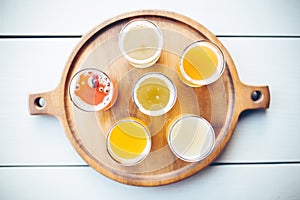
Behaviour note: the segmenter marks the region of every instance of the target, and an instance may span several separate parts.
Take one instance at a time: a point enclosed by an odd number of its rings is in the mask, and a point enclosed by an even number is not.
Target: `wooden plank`
[[[83,163],[77,155],[66,138],[63,129],[58,120],[52,117],[44,116],[37,117],[29,115],[28,102],[28,96],[30,92],[49,90],[55,87],[58,83],[65,63],[73,47],[79,39],[10,39],[8,40],[0,40],[0,61],[1,65],[0,86],[2,92],[0,118],[0,134],[2,149],[0,153],[1,164],[27,164],[50,163],[59,163],[63,164],[72,163]]]
[[[300,67],[297,54],[300,50],[300,39],[277,39],[273,38],[267,39],[260,39],[254,38],[246,40],[242,38],[231,40],[233,39],[221,39],[233,57],[241,80],[246,83],[251,84],[263,85],[266,84],[270,86],[271,97],[270,108],[264,112],[249,112],[241,117],[237,126],[234,137],[228,146],[228,150],[222,157],[222,161],[229,159],[232,161],[243,162],[258,160],[273,161],[280,160],[280,157],[287,161],[294,161],[300,159],[300,153],[298,144],[292,140],[300,141],[299,131],[296,125],[300,110],[300,91],[298,88],[300,77]],[[235,145],[236,147],[230,146]]]
[[[0,35],[82,35],[95,26],[103,21],[120,14],[131,11],[145,9],[165,9],[183,14],[192,18],[199,22],[216,34],[231,35],[300,35],[300,28],[298,20],[300,17],[300,4],[298,0],[287,1],[282,0],[274,1],[255,1],[243,2],[239,1],[221,2],[216,0],[212,1],[197,1],[197,5],[193,0],[182,1],[174,3],[172,0],[158,1],[160,0],[146,1],[136,1],[132,0],[124,1],[115,1],[117,0],[106,1],[88,0],[83,2],[79,1],[72,2],[68,1],[42,1],[31,0],[27,1],[18,0],[14,1],[0,1]]]
[[[209,167],[194,176],[179,182],[170,185],[159,187],[135,187],[121,184],[96,173],[91,167],[59,167],[51,168],[47,167],[7,168],[0,168],[0,199],[12,199],[16,200],[20,199],[24,200],[39,199],[49,200],[56,199],[106,199],[124,199],[139,200],[142,196],[148,199],[171,199],[175,200],[180,199],[243,199],[247,200],[258,199],[270,200],[277,199],[286,199],[295,200],[300,198],[300,193],[299,189],[300,181],[300,164],[293,165],[251,165],[217,166]]]
[[[55,118],[43,116],[29,116],[28,107],[28,93],[33,92],[52,90],[59,81],[66,59],[79,39],[68,39],[0,39],[0,64],[1,68],[0,79],[0,86],[2,94],[0,108],[0,165],[78,164],[85,164],[73,149],[66,137],[62,127]],[[298,52],[300,52],[300,39],[294,39],[220,38],[231,54],[236,64],[241,80],[249,84],[270,85],[271,93],[271,102],[270,109],[265,112],[251,112],[241,118],[231,140],[222,155],[216,162],[266,162],[299,161],[300,157],[298,142],[300,137],[297,125],[297,119],[300,113],[299,103],[300,99],[300,93],[297,88],[300,78],[298,59]]]

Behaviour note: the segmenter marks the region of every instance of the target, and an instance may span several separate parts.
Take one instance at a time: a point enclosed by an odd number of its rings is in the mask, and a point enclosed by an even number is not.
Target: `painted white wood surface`
[[[300,183],[300,165],[277,165],[273,166],[265,165],[252,166],[247,165],[243,166],[217,166],[209,167],[192,177],[171,185],[156,187],[135,187],[121,184],[99,175],[89,167],[63,167],[49,168],[45,167],[41,168],[16,168],[18,169],[5,168],[0,170],[0,176],[1,180],[0,189],[0,198],[12,200],[18,199],[23,200],[41,199],[45,200],[62,199],[82,200],[83,199],[128,199],[132,200],[149,199],[167,199],[178,200],[187,199],[191,200],[208,199],[218,199],[269,200],[279,199],[298,200],[300,195],[299,187]]]
[[[300,112],[300,66],[299,62],[300,42],[300,0],[252,1],[196,1],[191,0],[175,2],[171,0],[161,1],[157,0],[147,1],[132,0],[120,1],[100,1],[94,0],[76,1],[1,0],[0,5],[0,137],[0,199],[121,199],[200,199],[279,199],[300,199],[299,187],[300,183],[300,156],[298,120]],[[164,9],[180,13],[196,20],[218,35],[238,37],[219,37],[233,57],[240,77],[243,82],[253,85],[269,85],[271,90],[271,104],[269,110],[251,112],[241,118],[230,142],[222,155],[215,163],[224,165],[211,166],[192,177],[180,182],[166,186],[150,188],[127,186],[111,180],[99,174],[85,164],[69,143],[59,122],[55,118],[46,116],[28,116],[28,93],[51,90],[58,84],[65,62],[79,38],[24,38],[6,39],[5,36],[27,35],[31,36],[48,35],[82,35],[101,22],[122,13],[140,9]],[[279,36],[274,38],[252,36]],[[244,163],[254,163],[249,165]]]
[[[100,22],[125,12],[143,9],[162,9],[177,12],[188,16],[198,21],[208,28],[216,34],[231,35],[300,35],[300,28],[299,24],[300,14],[300,2],[297,0],[284,0],[242,1],[235,0],[223,1],[219,1],[215,0],[211,1],[203,0],[198,1],[190,0],[181,1],[167,0],[153,0],[149,1],[131,0],[121,1],[115,0],[103,1],[93,0],[77,1],[67,0],[63,1],[59,0],[48,1],[30,0],[25,1],[21,0],[2,0],[0,3],[0,33],[5,35],[10,34],[26,35],[30,34],[41,35],[60,35],[64,34],[69,35],[80,35],[85,33]]]

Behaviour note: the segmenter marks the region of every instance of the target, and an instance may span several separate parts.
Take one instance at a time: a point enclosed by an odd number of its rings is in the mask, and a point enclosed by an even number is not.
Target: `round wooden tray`
[[[181,180],[194,174],[210,164],[224,149],[231,137],[241,112],[248,109],[263,109],[268,108],[270,98],[268,86],[248,86],[240,82],[235,66],[229,53],[218,39],[207,29],[195,21],[184,16],[170,12],[154,10],[143,10],[124,14],[104,22],[84,36],[72,53],[66,64],[60,83],[56,89],[50,92],[31,94],[29,98],[30,114],[46,114],[55,116],[60,120],[71,143],[83,159],[93,168],[104,175],[114,180],[131,185],[148,186],[164,185]],[[187,113],[195,114],[203,117],[211,123],[216,133],[216,142],[212,153],[205,159],[199,162],[190,163],[178,159],[171,151],[168,146],[165,132],[168,125],[174,117]],[[164,40],[164,47],[160,58],[154,66],[144,69],[138,69],[131,66],[121,55],[118,45],[118,35],[123,26],[129,21],[137,18],[143,18],[151,20],[162,29]],[[213,42],[219,46],[224,53],[226,61],[225,71],[219,80],[207,86],[196,88],[189,87],[180,81],[176,72],[179,62],[180,55],[185,47],[190,43],[201,39],[205,39]],[[150,153],[144,161],[134,166],[122,166],[112,160],[107,153],[105,142],[106,136],[113,123],[125,117],[135,117],[145,122],[151,132],[152,145]],[[110,110],[97,112],[84,112],[73,105],[69,96],[68,89],[71,79],[76,72],[84,68],[96,68],[104,71],[117,82],[119,94],[118,99]],[[142,75],[150,71],[160,72],[168,76],[176,84],[178,95],[174,106],[166,115],[154,117],[147,116],[140,112],[132,101],[131,93],[134,82]],[[46,101],[46,105],[40,105],[39,101],[40,97]],[[250,98],[255,92],[260,94],[257,99]]]

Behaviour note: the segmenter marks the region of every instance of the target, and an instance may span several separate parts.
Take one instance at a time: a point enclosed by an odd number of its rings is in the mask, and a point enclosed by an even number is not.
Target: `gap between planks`
[[[42,38],[80,38],[83,36],[81,35],[0,35],[0,39],[25,39]],[[279,38],[277,39],[283,38],[287,38],[296,39],[300,38],[300,35],[215,35],[219,38]]]
[[[208,166],[235,166],[239,165],[244,166],[249,165],[247,166],[266,165],[300,165],[300,161],[277,161],[273,162],[235,162],[217,163],[213,163]],[[56,164],[50,165],[52,164],[47,164],[43,165],[44,164],[40,165],[0,165],[0,169],[3,168],[47,168],[51,167],[56,168],[65,168],[70,167],[75,168],[90,167],[90,166],[86,164],[82,164],[76,165],[70,164],[62,165]]]

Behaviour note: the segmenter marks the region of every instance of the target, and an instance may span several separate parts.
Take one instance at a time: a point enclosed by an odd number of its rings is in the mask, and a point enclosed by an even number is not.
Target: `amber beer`
[[[149,131],[145,124],[141,121],[137,119],[133,118],[125,118],[115,123],[108,133],[107,140],[107,149],[110,156],[117,162],[122,165],[130,166],[131,165],[135,165],[143,161],[146,157],[150,151],[151,145],[151,136]]]
[[[179,76],[182,81],[186,84],[192,87],[198,87],[212,83],[218,79],[222,74],[225,67],[225,63],[224,56],[220,48],[213,43],[206,41],[197,41],[187,46],[183,52],[180,59],[179,72]]]

